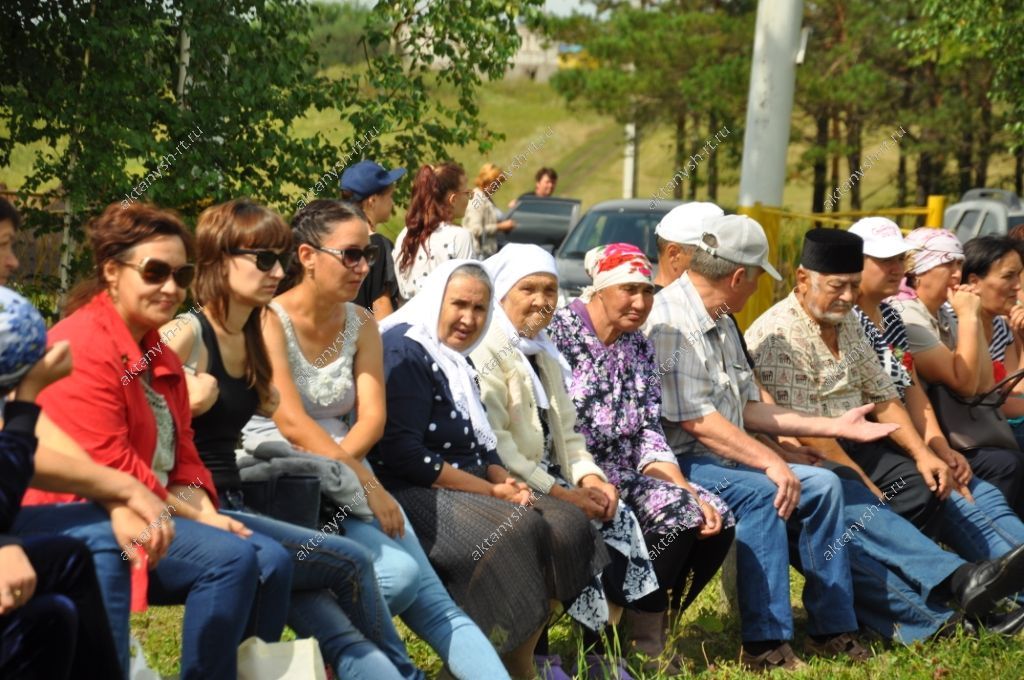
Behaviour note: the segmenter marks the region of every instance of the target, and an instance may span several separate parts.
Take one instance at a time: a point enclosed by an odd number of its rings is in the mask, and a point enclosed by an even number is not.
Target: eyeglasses
[[[255,263],[258,270],[263,272],[267,272],[271,271],[276,263],[280,263],[282,270],[287,272],[291,264],[294,255],[290,252],[277,253],[271,250],[260,250],[252,249],[232,248],[227,251],[233,255],[256,255]]]
[[[128,263],[118,260],[120,264],[133,269],[139,272],[144,282],[151,285],[162,285],[169,278],[173,277],[175,284],[181,288],[188,288],[195,276],[195,265],[190,263],[185,264],[175,269],[168,263],[158,259],[147,257],[137,264]]]
[[[328,253],[340,258],[342,262],[346,267],[351,268],[357,267],[361,259],[365,258],[368,265],[372,266],[377,260],[380,255],[380,246],[372,244],[364,248],[353,247],[344,249],[337,249],[318,246],[313,246],[317,250]]]

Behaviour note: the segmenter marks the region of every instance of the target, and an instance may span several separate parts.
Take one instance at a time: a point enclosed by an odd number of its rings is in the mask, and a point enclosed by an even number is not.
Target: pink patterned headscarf
[[[923,274],[940,265],[956,261],[963,261],[965,257],[962,245],[953,233],[947,230],[925,227],[913,230],[905,239],[905,243],[912,246],[911,257],[907,270],[908,274]],[[917,297],[916,292],[906,283],[908,279],[904,278],[900,285],[900,291],[896,297],[902,300],[913,299]]]
[[[615,243],[590,249],[585,256],[584,265],[586,272],[593,280],[593,285],[586,287],[579,297],[584,303],[589,302],[597,291],[610,286],[628,283],[643,283],[652,284],[652,267],[646,255],[636,246],[626,243]]]

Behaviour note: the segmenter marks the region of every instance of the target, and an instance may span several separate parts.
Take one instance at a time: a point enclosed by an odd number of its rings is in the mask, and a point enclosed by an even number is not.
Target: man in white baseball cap
[[[725,266],[731,264],[749,267],[760,267],[763,271],[776,280],[781,280],[781,276],[768,260],[769,244],[761,225],[750,217],[743,215],[729,215],[709,219],[704,222],[704,231],[696,246],[717,259],[725,261]],[[757,273],[749,277],[756,282]]]
[[[704,224],[706,219],[716,218],[724,215],[723,209],[714,203],[706,202],[691,202],[675,207],[664,216],[655,230],[659,258],[657,275],[654,280],[656,292],[676,280],[689,266],[695,248],[704,232]]]
[[[914,247],[906,242],[897,224],[888,218],[877,216],[872,216],[857,221],[848,231],[863,238],[863,255],[870,257],[885,260],[903,255]]]

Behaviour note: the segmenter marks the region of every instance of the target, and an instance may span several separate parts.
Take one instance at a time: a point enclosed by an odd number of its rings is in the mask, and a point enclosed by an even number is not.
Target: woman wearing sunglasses
[[[384,488],[364,459],[382,435],[386,416],[381,339],[372,315],[352,302],[377,252],[369,243],[369,228],[359,207],[340,201],[316,200],[299,211],[291,220],[297,256],[279,294],[268,306],[273,313],[263,314],[263,334],[281,403],[271,418],[256,416],[245,427],[244,447],[251,451],[284,443],[293,448],[339,461],[350,468],[362,490],[361,498],[353,498],[340,526],[346,535],[372,552],[378,580],[389,609],[435,650],[456,678],[508,678],[495,651],[476,625],[457,607],[438,578],[394,498]],[[356,415],[350,427],[346,422],[351,414]]]
[[[54,423],[85,449],[96,461],[133,475],[168,504],[157,524],[172,523],[176,536],[155,568],[134,570],[133,585],[154,604],[185,604],[181,668],[181,679],[236,677],[236,650],[243,638],[253,633],[270,642],[278,639],[286,623],[292,570],[290,557],[276,541],[255,533],[236,520],[218,512],[216,489],[194,446],[185,377],[180,362],[156,331],[173,317],[194,275],[192,236],[176,214],[142,203],[123,208],[114,203],[88,227],[96,275],[74,288],[65,309],[67,316],[50,331],[50,341],[69,340],[75,368],[70,376],[44,390],[37,399]],[[111,620],[127,619],[128,602],[104,592]],[[138,521],[134,532],[138,540],[124,550],[140,554],[154,526]],[[69,495],[51,502],[77,500]]]
[[[349,538],[327,535],[319,549],[300,558],[303,544],[310,540],[311,530],[248,512],[234,451],[242,428],[257,411],[268,415],[276,409],[277,395],[271,383],[271,367],[260,329],[260,317],[291,262],[291,231],[276,213],[244,198],[208,208],[201,214],[196,228],[198,272],[195,283],[196,300],[202,308],[193,318],[192,332],[177,333],[174,323],[165,327],[170,347],[185,361],[194,360],[193,370],[216,381],[219,394],[210,408],[193,422],[198,453],[211,472],[225,513],[256,531],[279,541],[293,557],[292,601],[288,622],[298,635],[316,637],[325,656],[338,677],[359,680],[394,680],[424,677],[411,663],[377,586],[370,554]]]
[[[450,259],[475,259],[474,238],[468,230],[452,224],[452,220],[464,217],[472,190],[468,189],[466,174],[460,165],[453,163],[443,163],[436,166],[423,165],[415,177],[405,226],[396,239],[394,255],[399,289],[402,298],[409,300],[416,294],[421,284],[438,265]]]

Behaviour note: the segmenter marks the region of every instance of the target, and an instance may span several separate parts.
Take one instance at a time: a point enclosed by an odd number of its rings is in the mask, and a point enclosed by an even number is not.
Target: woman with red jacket
[[[72,291],[63,319],[49,332],[50,341],[69,340],[75,368],[69,377],[44,390],[37,400],[52,420],[100,463],[131,474],[168,503],[159,520],[175,524],[175,539],[157,565],[149,569],[146,595],[153,604],[185,604],[181,679],[236,677],[236,649],[245,635],[255,634],[268,641],[277,640],[284,627],[288,607],[291,575],[291,558],[280,545],[217,511],[217,495],[210,476],[194,447],[188,394],[181,363],[156,330],[174,316],[194,275],[192,236],[175,214],[144,203],[123,208],[113,203],[88,229],[96,266],[95,277]],[[128,630],[117,622],[128,616],[127,601],[106,597],[105,602],[114,631]],[[122,557],[143,549],[155,527],[141,524]],[[69,496],[30,491],[25,503],[50,503],[78,500]]]

